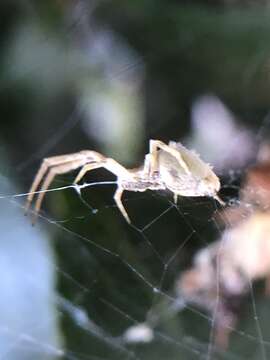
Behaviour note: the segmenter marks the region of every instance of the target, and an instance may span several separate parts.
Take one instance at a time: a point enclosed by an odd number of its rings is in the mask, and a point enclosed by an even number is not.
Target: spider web
[[[231,340],[229,348],[225,351],[216,348],[214,342],[214,325],[220,299],[216,297],[216,306],[212,315],[187,302],[177,294],[175,284],[181,273],[191,261],[195,248],[205,247],[222,232],[213,217],[218,210],[214,201],[210,199],[183,199],[176,205],[167,193],[126,194],[124,201],[129,213],[137,216],[129,226],[125,221],[111,199],[116,181],[93,181],[78,185],[71,185],[73,177],[69,175],[56,179],[55,183],[60,185],[48,190],[47,201],[55,202],[55,197],[65,193],[71,204],[80,201],[81,213],[66,215],[59,219],[43,210],[39,216],[37,227],[32,227],[28,218],[23,217],[23,201],[27,193],[12,194],[8,184],[1,198],[1,205],[7,213],[6,220],[4,215],[2,221],[8,220],[8,226],[2,226],[3,239],[1,252],[3,258],[15,257],[1,274],[11,273],[15,282],[23,283],[23,292],[34,307],[30,322],[23,322],[16,330],[9,319],[0,326],[1,336],[6,341],[0,359],[32,358],[101,359],[241,359],[248,354],[249,358],[267,360],[270,343],[267,333],[266,300],[254,292],[252,282],[244,315],[236,327],[231,328]],[[6,243],[12,241],[11,230],[22,227],[26,234],[10,248]],[[93,205],[92,195],[98,192],[105,204]],[[38,254],[39,264],[25,267],[32,256]],[[35,302],[39,303],[42,298],[50,302],[42,307],[35,313]],[[150,219],[140,214],[148,206],[153,210]],[[41,241],[41,250],[32,251],[33,243]],[[39,274],[40,261],[50,274]],[[20,308],[22,293],[18,291],[19,305],[12,305]],[[2,293],[9,290],[3,281]],[[15,254],[21,250],[24,260]],[[225,187],[230,187],[230,179]],[[41,285],[43,281],[48,285]]]

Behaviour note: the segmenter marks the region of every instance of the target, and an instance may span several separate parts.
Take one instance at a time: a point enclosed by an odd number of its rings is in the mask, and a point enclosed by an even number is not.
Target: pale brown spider
[[[222,203],[217,194],[220,188],[220,183],[218,178],[214,173],[209,165],[203,162],[196,153],[187,149],[179,143],[170,141],[168,145],[158,140],[150,140],[150,147],[149,152],[145,157],[144,164],[142,167],[134,169],[127,169],[114,160],[94,151],[86,150],[75,153],[45,158],[32,184],[27,198],[26,211],[28,210],[36,192],[44,177],[35,205],[36,216],[39,211],[46,191],[56,175],[66,173],[77,168],[82,167],[74,182],[76,185],[85,174],[85,173],[91,170],[103,167],[117,176],[117,189],[114,196],[115,201],[119,209],[129,224],[130,222],[129,217],[122,203],[121,198],[124,190],[142,192],[148,190],[163,190],[168,189],[173,193],[175,202],[177,201],[177,196],[210,196]]]

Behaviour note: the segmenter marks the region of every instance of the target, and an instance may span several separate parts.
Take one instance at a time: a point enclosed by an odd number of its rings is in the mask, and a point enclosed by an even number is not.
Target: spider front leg
[[[34,225],[37,216],[40,210],[42,202],[46,192],[53,180],[55,176],[60,174],[64,174],[72,170],[74,170],[83,165],[85,161],[81,159],[75,161],[69,162],[65,164],[57,165],[50,168],[40,189],[40,191],[38,195],[34,209],[35,210],[35,214],[33,218],[32,222]],[[27,205],[30,206],[29,199]]]
[[[50,168],[61,165],[66,164],[72,164],[73,161],[77,161],[79,157],[81,160],[81,155],[79,154],[68,154],[66,155],[54,156],[49,158],[45,158],[42,163],[35,177],[28,194],[27,199],[25,212],[27,213],[28,210],[33,199],[35,195],[35,193],[39,186],[46,173]]]
[[[135,180],[134,175],[134,171],[130,171],[111,158],[107,158],[101,154],[90,150],[85,150],[77,153],[57,156],[45,159],[36,175],[32,184],[27,198],[26,207],[26,213],[29,208],[38,189],[41,182],[42,185],[38,192],[38,194],[34,209],[35,211],[35,216],[33,220],[33,225],[37,215],[41,207],[42,202],[46,192],[56,175],[63,174],[81,167],[83,167],[75,179],[75,184],[77,184],[86,172],[102,167],[113,173],[116,177],[119,185],[114,196],[117,205],[122,214],[130,224],[130,220],[126,211],[122,203],[121,198],[124,188],[120,186],[121,181],[134,182]]]
[[[68,172],[86,164],[86,163],[93,162],[97,163],[106,158],[97,152],[89,150],[84,150],[79,152],[69,154],[50,157],[44,159],[35,177],[28,194],[27,199],[25,210],[25,213],[27,213],[32,201],[39,186],[43,179],[46,174],[50,169],[55,168],[66,165],[65,170],[60,173]],[[45,178],[47,189],[43,184],[42,190],[46,191],[52,180],[48,183],[47,179]]]

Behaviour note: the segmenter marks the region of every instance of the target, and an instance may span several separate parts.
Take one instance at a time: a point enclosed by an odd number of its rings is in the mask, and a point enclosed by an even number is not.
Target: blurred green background
[[[195,251],[218,237],[219,230],[212,219],[217,205],[210,199],[181,199],[178,208],[172,206],[172,195],[167,193],[126,193],[124,202],[134,226],[127,225],[113,202],[114,186],[92,186],[81,191],[81,199],[73,189],[52,192],[47,195],[37,226],[32,230],[29,218],[23,218],[23,200],[18,198],[8,198],[9,194],[26,193],[41,161],[45,157],[88,149],[92,149],[114,158],[127,167],[134,167],[141,164],[148,149],[149,139],[178,140],[197,145],[205,160],[212,158],[225,186],[221,193],[227,201],[237,198],[237,187],[247,164],[255,158],[255,149],[262,138],[267,138],[270,96],[270,10],[268,1],[211,1],[113,0],[88,1],[56,0],[52,1],[2,0],[0,4],[0,138],[1,210],[11,207],[11,215],[1,223],[8,221],[7,234],[3,231],[2,238],[11,241],[8,232],[11,227],[20,239],[24,261],[32,254],[23,249],[29,234],[22,235],[21,228],[33,233],[40,227],[55,255],[45,255],[52,267],[53,276],[49,299],[55,312],[52,326],[57,333],[52,341],[40,334],[39,342],[28,341],[22,357],[16,341],[24,342],[31,329],[31,324],[24,324],[15,332],[6,359],[55,358],[82,359],[207,359],[212,328],[210,315],[188,309],[163,317],[176,298],[175,282],[181,271],[189,265]],[[252,149],[241,164],[219,166],[218,150],[201,147],[193,122],[195,101],[206,95],[215,97],[234,120],[236,129],[228,140],[221,128],[212,135],[215,143],[224,142],[230,152],[230,142],[238,128],[249,128],[251,140],[233,148],[230,160],[245,151],[245,146]],[[257,331],[251,303],[240,317],[238,332],[233,330],[229,350],[212,353],[208,359],[263,359],[260,349],[262,345]],[[133,323],[146,321],[153,313],[159,317],[153,341],[146,344],[126,344],[122,336]],[[269,341],[268,300],[263,297],[260,288],[256,292],[256,307],[261,324],[266,355]],[[0,337],[6,338],[4,328],[10,329],[22,315],[11,294],[8,299],[13,320],[0,328]],[[86,175],[85,182],[107,181],[115,179],[108,172],[100,170]],[[24,297],[34,302],[37,287],[30,284],[18,295],[16,301]],[[53,188],[72,184],[75,173],[56,178]],[[47,333],[53,334],[40,312],[32,315]],[[12,287],[24,284],[20,273],[24,268],[22,259],[22,269],[12,275]],[[3,256],[16,256],[16,247],[7,255],[0,246]],[[34,280],[36,285],[47,281],[41,275]],[[206,124],[206,144],[212,128]]]

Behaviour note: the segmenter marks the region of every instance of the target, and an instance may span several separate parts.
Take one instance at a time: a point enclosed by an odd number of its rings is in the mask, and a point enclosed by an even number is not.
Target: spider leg
[[[112,173],[118,178],[122,178],[127,179],[132,178],[132,172],[128,170],[113,159],[109,158],[102,157],[102,160],[97,162],[90,162],[86,164],[82,164],[84,165],[75,179],[74,183],[77,184],[85,174],[87,172],[91,171],[91,170],[103,167]]]
[[[74,183],[77,184],[80,180],[85,174],[85,173],[94,169],[100,168],[102,167],[106,169],[111,172],[121,180],[121,178],[127,179],[132,177],[132,173],[131,173],[121,165],[119,163],[112,159],[108,158],[102,158],[105,159],[98,163],[90,163],[83,166],[83,167],[75,179]],[[115,201],[117,206],[129,224],[131,222],[129,217],[123,205],[121,200],[122,194],[124,190],[122,187],[118,187],[118,188],[115,193],[114,198]]]
[[[49,171],[45,178],[43,183],[40,189],[41,192],[39,193],[36,201],[34,211],[35,209],[35,214],[32,222],[34,225],[36,218],[36,217],[41,207],[41,205],[47,189],[48,189],[55,176],[59,174],[63,174],[75,169],[83,165],[85,161],[85,159],[81,159],[63,164],[52,166]]]
[[[29,191],[26,204],[25,212],[26,214],[29,209],[30,205],[35,195],[35,193],[38,187],[49,168],[52,167],[68,163],[73,163],[71,162],[79,158],[83,158],[81,154],[66,154],[68,155],[53,156],[55,157],[46,158],[44,159],[40,168],[36,175]]]
[[[45,178],[40,189],[40,193],[38,194],[34,209],[37,215],[40,209],[46,191],[49,187],[55,176],[59,174],[63,174],[82,166],[83,167],[75,179],[75,184],[78,183],[85,173],[94,169],[103,167],[114,174],[121,183],[121,179],[127,180],[133,180],[134,176],[133,172],[128,170],[113,159],[108,158],[97,152],[89,150],[85,150],[77,153],[70,154],[52,157],[44,159],[44,160],[32,184],[27,198],[26,211],[28,210],[36,192],[45,175]],[[121,196],[124,189],[115,192],[115,200],[119,209],[128,222],[130,221],[121,201]],[[32,222],[35,223],[35,217]]]
[[[77,184],[86,173],[92,170],[102,167],[104,167],[105,162],[100,162],[102,163],[89,163],[83,166],[79,173],[76,177],[74,181],[74,184]]]
[[[153,174],[153,172],[157,171],[158,167],[158,149],[161,149],[176,158],[180,164],[189,175],[190,171],[186,163],[180,153],[180,152],[159,140],[150,140],[150,144],[151,166],[151,173],[149,174]]]
[[[114,195],[114,199],[116,203],[117,206],[128,223],[131,223],[130,219],[124,207],[121,199],[124,189],[120,187],[118,187]]]
[[[152,162],[153,164],[152,158],[152,154],[149,154],[145,155],[145,156],[143,168],[143,172],[145,176],[149,177],[151,174]]]
[[[216,194],[212,197],[219,202],[222,206],[225,206],[227,204]]]

